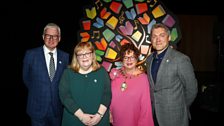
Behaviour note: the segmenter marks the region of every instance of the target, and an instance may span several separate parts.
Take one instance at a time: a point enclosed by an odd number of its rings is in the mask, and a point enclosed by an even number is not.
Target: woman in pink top
[[[146,73],[137,67],[138,58],[140,54],[139,50],[132,44],[129,43],[124,45],[121,48],[120,54],[122,63],[123,63],[123,67],[120,69],[113,68],[110,73],[110,75],[112,82],[111,86],[112,92],[112,99],[110,107],[111,117],[110,119],[113,126],[154,126],[152,115],[151,102],[150,96],[149,81],[148,81]]]

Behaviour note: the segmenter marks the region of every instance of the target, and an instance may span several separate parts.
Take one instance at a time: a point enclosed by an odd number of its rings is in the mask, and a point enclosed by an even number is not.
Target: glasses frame
[[[123,60],[126,61],[130,61],[128,60],[133,61],[138,59],[134,56],[129,56],[131,57],[125,56],[124,56]]]
[[[56,35],[44,34],[44,38],[49,39],[58,40],[59,39],[59,35]]]
[[[89,58],[93,52],[92,51],[87,53],[81,54],[76,54],[77,57],[81,59],[83,59],[85,55],[86,58]]]

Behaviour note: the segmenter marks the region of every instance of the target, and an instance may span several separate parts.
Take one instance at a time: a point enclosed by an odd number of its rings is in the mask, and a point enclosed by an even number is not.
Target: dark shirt
[[[154,85],[156,83],[156,79],[158,70],[162,60],[167,50],[167,47],[162,53],[158,54],[156,53],[158,52],[154,52],[153,55],[153,60],[151,68],[151,73],[154,81]]]

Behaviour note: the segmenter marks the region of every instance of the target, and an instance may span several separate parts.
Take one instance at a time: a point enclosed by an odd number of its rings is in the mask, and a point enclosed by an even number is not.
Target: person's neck
[[[81,68],[79,69],[79,73],[83,74],[87,74],[91,72],[92,70],[92,66],[91,66],[87,68]]]
[[[168,48],[168,46],[166,47],[162,50],[157,51],[157,55],[159,55],[160,54]]]
[[[137,68],[135,66],[134,68],[128,69],[127,68],[125,69],[124,70],[126,74],[133,75],[136,73]]]

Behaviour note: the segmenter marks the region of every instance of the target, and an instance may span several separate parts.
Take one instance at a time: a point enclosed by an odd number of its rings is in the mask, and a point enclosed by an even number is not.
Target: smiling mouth
[[[88,62],[90,60],[84,60],[81,62]]]
[[[130,66],[134,63],[127,63],[128,66]]]

